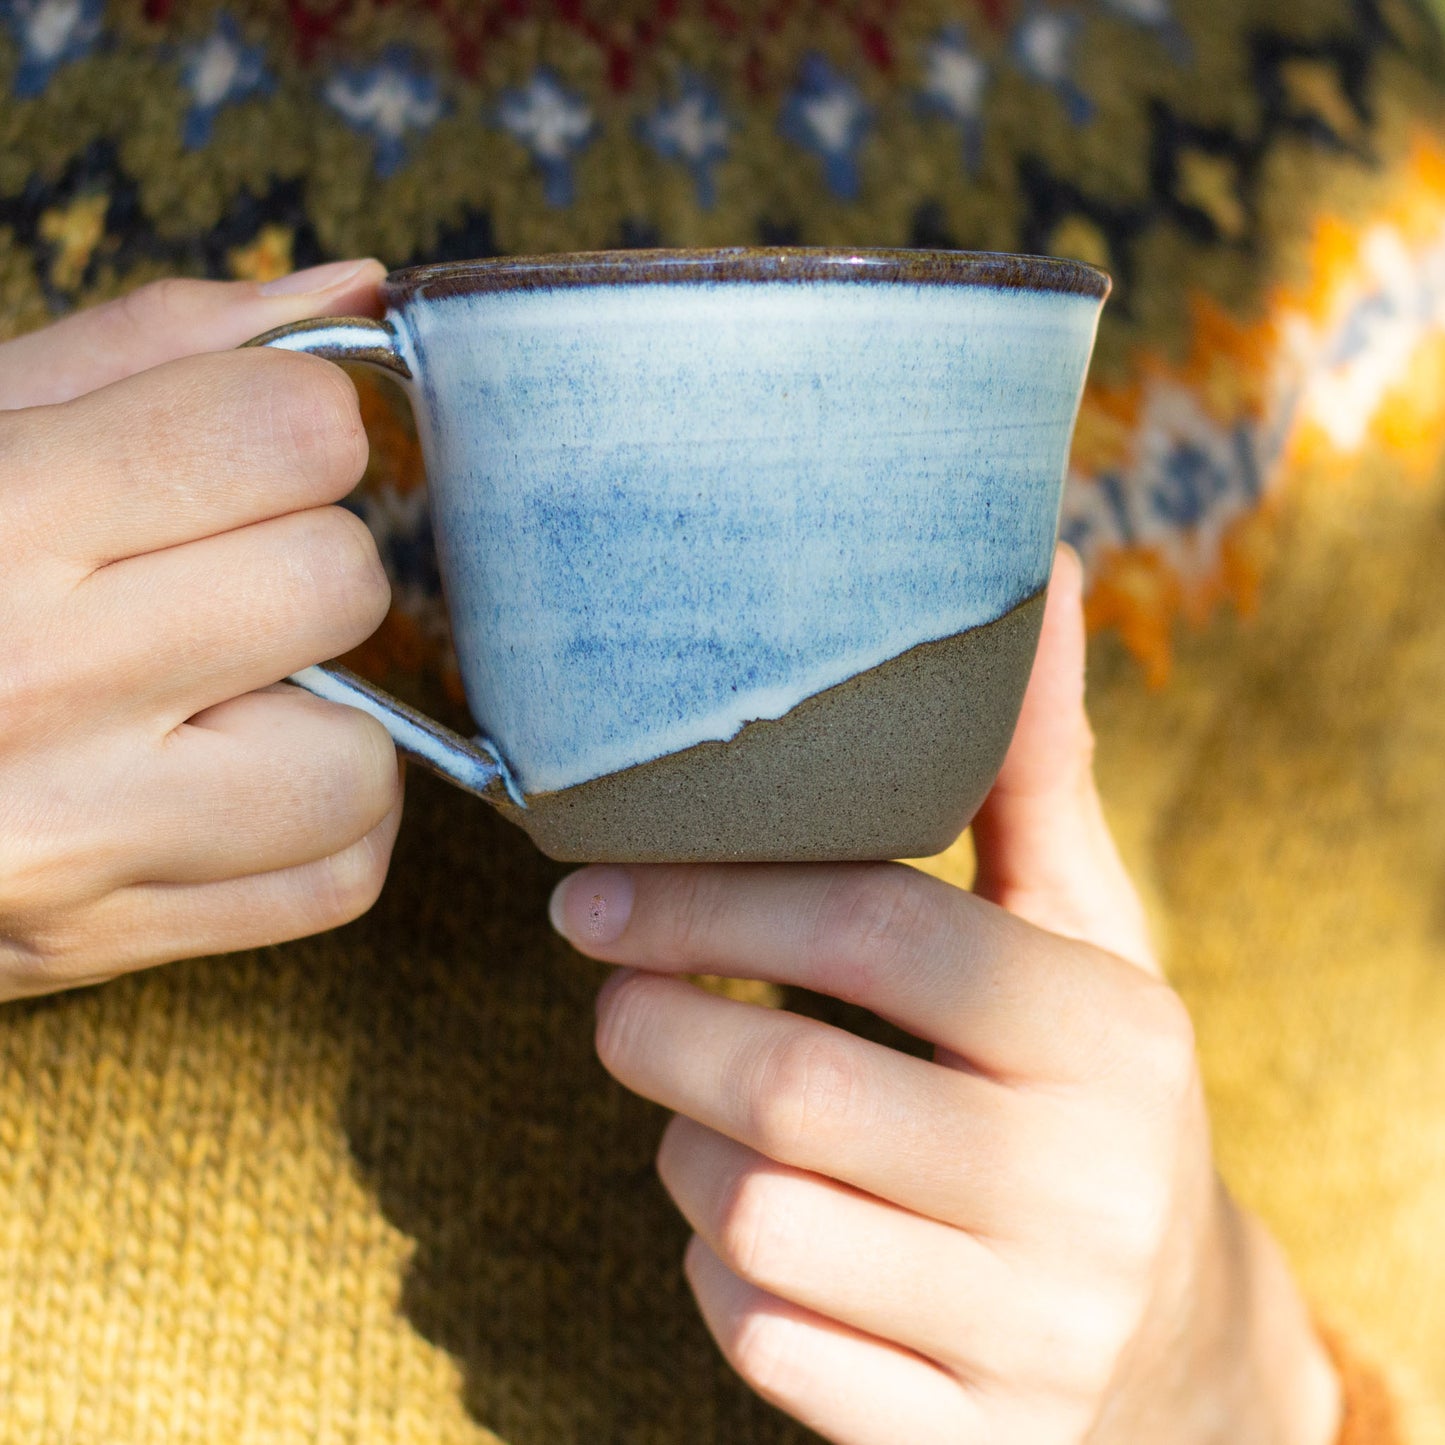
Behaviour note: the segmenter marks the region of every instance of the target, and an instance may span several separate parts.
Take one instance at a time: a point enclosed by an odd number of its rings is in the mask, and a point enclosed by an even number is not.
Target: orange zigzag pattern
[[[1376,328],[1354,352],[1344,345],[1346,330],[1401,285],[1422,299],[1445,300],[1445,150],[1433,139],[1419,138],[1400,169],[1390,199],[1364,224],[1351,227],[1328,215],[1318,220],[1309,249],[1307,284],[1271,295],[1259,321],[1241,325],[1203,295],[1192,299],[1192,342],[1187,358],[1175,365],[1152,353],[1139,358],[1136,380],[1127,387],[1092,385],[1085,392],[1075,438],[1071,487],[1087,491],[1108,473],[1125,476],[1138,467],[1150,400],[1164,388],[1183,390],[1221,431],[1244,427],[1257,436],[1274,437],[1257,504],[1227,518],[1203,566],[1181,567],[1173,547],[1154,539],[1105,539],[1089,558],[1091,578],[1087,609],[1091,629],[1116,628],[1155,686],[1167,681],[1176,621],[1202,622],[1227,601],[1246,614],[1254,610],[1273,546],[1273,519],[1282,487],[1297,474],[1328,478],[1348,468],[1367,444],[1388,449],[1398,460],[1402,477],[1423,478],[1435,467],[1445,443],[1445,309]]]

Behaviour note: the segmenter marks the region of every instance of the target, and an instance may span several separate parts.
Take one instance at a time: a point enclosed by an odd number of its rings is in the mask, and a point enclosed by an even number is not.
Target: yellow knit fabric
[[[657,236],[675,245],[772,239],[1044,247],[1106,257],[1119,275],[1076,440],[1081,497],[1130,460],[1156,388],[1175,382],[1202,402],[1213,438],[1258,415],[1286,341],[1324,345],[1381,224],[1428,251],[1445,231],[1445,148],[1438,56],[1409,4],[1325,0],[1182,0],[1169,7],[1098,4],[1077,77],[1099,118],[1078,127],[1061,98],[1006,60],[1011,34],[969,7],[968,41],[995,62],[978,175],[965,173],[960,130],[917,106],[923,60],[959,7],[936,0],[895,8],[893,79],[801,5],[750,61],[701,2],[639,62],[640,98],[610,89],[603,50],[559,17],[501,29],[433,127],[410,136],[407,165],[380,176],[374,139],[343,118],[286,37],[296,16],[346,13],[325,64],[375,63],[385,41],[408,40],[443,68],[445,31],[481,7],[377,3],[112,4],[103,36],[28,98],[0,104],[0,331],[7,335],[174,269],[264,278],[295,262],[374,252],[395,263],[445,245],[540,251]],[[0,1445],[396,1445],[496,1441],[514,1445],[767,1445],[806,1438],[732,1379],[691,1308],[678,1266],[686,1234],[650,1167],[663,1115],[609,1083],[591,1053],[591,998],[603,973],[556,941],[543,917],[556,866],[480,804],[416,775],[390,885],[372,916],[338,934],[260,953],[188,963],[77,995],[0,1008]],[[1438,442],[1445,353],[1435,338],[1376,399],[1371,433],[1393,449],[1342,463],[1305,443],[1274,526],[1253,512],[1233,523],[1190,588],[1144,543],[1097,557],[1093,612],[1162,675],[1174,619],[1263,586],[1259,615],[1176,637],[1168,688],[1152,692],[1112,632],[1095,641],[1090,683],[1105,798],[1198,1026],[1223,1169],[1283,1239],[1320,1314],[1389,1376],[1412,1445],[1445,1439],[1445,893],[1445,484],[1402,480]],[[879,112],[860,202],[846,205],[774,121],[805,53],[821,44]],[[713,211],[697,204],[695,178],[639,140],[636,121],[684,69],[715,61],[735,131]],[[576,204],[550,206],[535,159],[494,121],[496,100],[547,65],[595,111],[601,131],[575,159]],[[211,34],[219,9],[234,10],[276,84],[223,106],[208,145],[187,144],[183,46]],[[435,706],[438,611],[395,612],[370,658]],[[420,481],[414,438],[372,405],[374,523],[391,528]],[[1034,237],[1015,163],[1025,153],[1080,194]],[[1175,183],[1156,176],[1157,102],[1195,126]],[[1169,60],[1166,36],[1130,22],[1154,8],[1184,17],[1191,58]],[[0,81],[18,74],[21,7],[0,3]],[[1304,48],[1264,86],[1253,26]],[[624,28],[656,5],[569,5]],[[967,841],[924,867],[966,884]],[[1368,54],[1368,146],[1349,65]],[[1228,242],[1201,242],[1178,222],[1183,203]],[[1248,187],[1228,168],[1258,143],[1260,174]],[[1259,209],[1257,241],[1238,246],[1246,194]]]
[[[1146,894],[1171,975],[1196,1019],[1221,1165],[1232,1186],[1276,1229],[1318,1311],[1388,1376],[1411,1445],[1445,1443],[1445,890],[1445,602],[1439,569],[1445,553],[1445,476],[1426,486],[1403,481],[1389,457],[1367,453],[1346,474],[1296,476],[1281,517],[1273,568],[1257,619],[1221,619],[1202,634],[1180,636],[1171,686],[1156,694],[1136,686],[1129,663],[1105,637],[1091,644],[1090,692],[1102,787],[1127,858]],[[962,849],[926,866],[962,879],[970,867]]]
[[[1445,871],[1445,602],[1439,574],[1445,551],[1445,487],[1402,484],[1388,459],[1366,459],[1348,479],[1298,478],[1279,541],[1282,555],[1259,622],[1231,625],[1183,645],[1175,690],[1148,700],[1118,682],[1117,669],[1101,665],[1095,711],[1103,739],[1103,780],[1134,862],[1156,898],[1173,974],[1196,1018],[1224,1171],[1245,1199],[1261,1210],[1285,1242],[1317,1307],[1390,1371],[1413,1445],[1445,1442]]]
[[[1445,601],[1439,570],[1445,553],[1445,476],[1426,486],[1403,481],[1390,458],[1368,453],[1344,474],[1296,476],[1283,513],[1261,617],[1223,620],[1178,642],[1176,674],[1162,694],[1134,686],[1129,663],[1105,637],[1092,643],[1089,687],[1102,789],[1126,856],[1145,892],[1172,979],[1192,1007],[1206,1076],[1221,1167],[1238,1194],[1264,1215],[1284,1243],[1316,1308],[1388,1377],[1411,1445],[1445,1443],[1445,903]],[[925,867],[963,880],[970,866],[962,848]]]
[[[4,1445],[451,1442],[769,1442],[804,1438],[731,1379],[692,1312],[677,1268],[685,1234],[650,1171],[661,1114],[610,1085],[591,1055],[591,996],[601,973],[552,938],[542,912],[557,867],[482,806],[417,776],[392,879],[375,913],[341,933],[267,952],[192,963],[0,1013],[0,1435]],[[1445,598],[1445,486],[1402,483],[1383,459],[1365,457],[1347,481],[1301,477],[1289,495],[1262,615],[1182,638],[1172,687],[1152,694],[1115,644],[1097,645],[1090,674],[1103,784],[1126,851],[1150,898],[1175,978],[1195,1010],[1224,1171],[1279,1232],[1319,1310],[1389,1372],[1414,1445],[1445,1442],[1445,964]],[[927,866],[958,879],[969,867],[964,844]]]

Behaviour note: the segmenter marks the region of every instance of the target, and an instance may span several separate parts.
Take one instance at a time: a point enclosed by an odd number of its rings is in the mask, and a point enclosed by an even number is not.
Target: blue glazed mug
[[[496,805],[553,857],[566,860],[855,859],[925,856],[945,848],[970,821],[1002,762],[1032,663],[1053,552],[1068,448],[1108,277],[1078,262],[988,254],[790,248],[599,253],[419,266],[385,278],[385,319],[331,318],[290,324],[252,342],[381,367],[400,380],[415,407],[442,575],[466,697],[483,736],[468,743],[337,667],[310,668],[291,680],[379,717],[405,752]]]

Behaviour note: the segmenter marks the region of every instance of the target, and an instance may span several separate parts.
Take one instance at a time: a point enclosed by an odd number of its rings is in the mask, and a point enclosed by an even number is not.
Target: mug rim
[[[508,256],[415,265],[389,272],[382,284],[383,299],[392,304],[448,296],[589,286],[701,282],[894,282],[946,286],[971,286],[1080,295],[1102,302],[1112,289],[1111,277],[1097,267],[1070,259],[999,252],[949,250],[783,246],[779,247],[657,248]]]

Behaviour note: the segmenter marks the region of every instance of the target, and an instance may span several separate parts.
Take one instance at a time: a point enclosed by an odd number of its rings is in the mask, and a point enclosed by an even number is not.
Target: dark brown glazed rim
[[[383,296],[389,303],[483,292],[541,290],[590,285],[624,285],[675,282],[776,282],[841,281],[983,286],[1076,294],[1103,301],[1112,286],[1107,274],[1084,263],[1059,258],[967,251],[790,247],[741,247],[717,249],[639,249],[496,258],[415,266],[389,273],[382,285]]]

